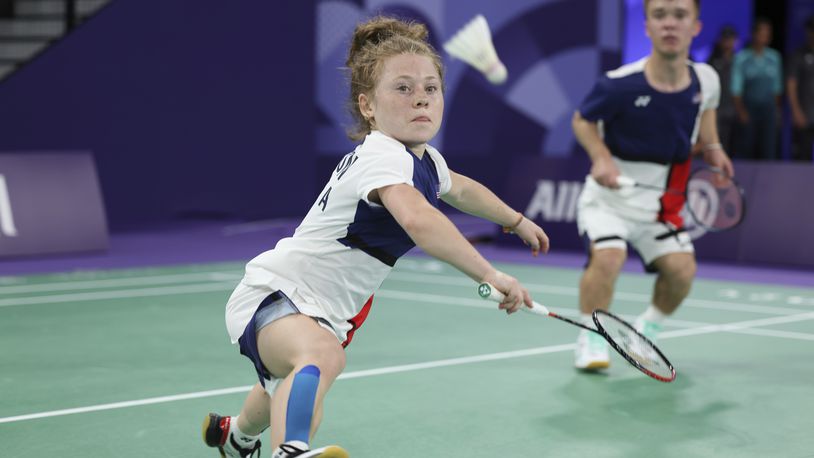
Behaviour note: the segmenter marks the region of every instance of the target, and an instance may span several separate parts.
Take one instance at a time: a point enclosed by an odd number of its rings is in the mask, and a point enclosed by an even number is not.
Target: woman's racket
[[[633,366],[650,377],[663,382],[672,382],[676,377],[676,373],[672,365],[656,345],[636,330],[633,326],[610,312],[599,310],[593,312],[592,317],[596,329],[584,325],[576,321],[561,316],[549,311],[546,307],[534,301],[532,309],[522,305],[521,309],[530,313],[555,318],[599,334],[607,340],[613,349],[617,352]],[[478,293],[482,298],[502,302],[505,296],[489,283],[481,283],[478,288]]]
[[[732,178],[728,176],[719,169],[710,167],[696,169],[690,176],[685,190],[667,188],[640,183],[627,176],[617,176],[617,183],[621,186],[637,187],[666,193],[684,195],[687,209],[696,224],[709,231],[720,231],[734,228],[742,222],[745,216],[746,206],[744,189]]]

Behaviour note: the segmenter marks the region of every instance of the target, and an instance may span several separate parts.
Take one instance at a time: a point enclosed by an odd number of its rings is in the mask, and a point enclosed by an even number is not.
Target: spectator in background
[[[772,26],[768,19],[757,18],[753,27],[750,45],[736,53],[732,70],[731,89],[741,128],[739,138],[741,147],[737,148],[738,158],[769,160],[776,158],[777,131],[779,115],[780,99],[782,91],[782,59],[779,52],[769,47],[772,37]]]
[[[806,40],[805,44],[795,51],[790,60],[787,72],[787,93],[792,115],[792,159],[800,161],[812,161],[814,146],[814,16],[810,16],[805,22]]]
[[[735,127],[738,123],[737,114],[731,92],[731,80],[732,68],[738,37],[736,29],[730,25],[725,25],[720,31],[712,52],[707,62],[716,70],[719,76],[721,85],[721,97],[717,112],[717,121],[719,138],[724,150],[731,153],[735,151],[734,138]]]

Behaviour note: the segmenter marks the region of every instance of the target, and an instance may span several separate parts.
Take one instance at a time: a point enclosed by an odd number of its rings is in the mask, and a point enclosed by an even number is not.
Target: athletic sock
[[[309,365],[304,367],[295,375],[287,404],[285,442],[297,441],[308,445],[316,393],[319,384],[320,374],[320,369],[313,365]]]
[[[653,305],[650,305],[641,316],[642,319],[649,322],[661,324],[666,319],[667,315]]]
[[[252,436],[254,435],[249,435],[241,431],[238,425],[238,420],[239,416],[231,417],[230,430],[232,435],[237,442],[242,446],[247,446],[252,444],[261,437],[260,435]]]

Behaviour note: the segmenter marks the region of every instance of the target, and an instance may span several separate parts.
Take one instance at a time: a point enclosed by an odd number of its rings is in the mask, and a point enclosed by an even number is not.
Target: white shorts
[[[578,207],[577,223],[580,235],[590,241],[595,249],[617,248],[627,250],[627,242],[636,250],[648,270],[653,271],[652,263],[661,256],[673,253],[695,253],[691,237],[683,228],[677,228],[668,223],[656,222],[644,222],[629,218],[596,200],[586,202],[581,200]]]
[[[241,282],[236,288],[227,304],[226,311],[226,323],[231,335],[237,326],[245,326],[233,343],[239,341],[241,354],[250,359],[255,367],[259,380],[267,392],[272,396],[282,379],[273,376],[264,366],[261,360],[256,340],[258,332],[264,327],[279,319],[289,315],[302,313],[297,305],[306,303],[304,298],[295,292],[290,299],[282,291],[246,285]],[[322,327],[336,335],[335,331],[326,319],[320,317],[310,316]],[[248,313],[250,315],[248,320],[241,318]],[[258,310],[262,303],[263,307]]]

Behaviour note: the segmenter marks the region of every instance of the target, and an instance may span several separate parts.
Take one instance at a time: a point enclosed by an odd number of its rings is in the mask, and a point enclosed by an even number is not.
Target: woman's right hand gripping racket
[[[597,310],[593,312],[592,317],[596,329],[584,325],[578,322],[549,311],[546,307],[534,301],[531,308],[523,306],[522,310],[535,314],[554,318],[599,334],[607,340],[613,349],[632,365],[639,370],[650,377],[663,382],[672,382],[676,377],[676,373],[672,365],[656,345],[639,332],[630,324],[613,314],[603,310]],[[483,298],[498,302],[502,302],[504,295],[489,283],[481,283],[478,288],[479,295]]]
[[[636,187],[668,194],[674,194],[683,196],[685,200],[685,206],[693,221],[699,226],[709,231],[721,231],[734,228],[743,221],[746,211],[746,203],[744,190],[733,178],[727,175],[720,169],[712,167],[703,167],[694,171],[690,176],[684,189],[667,188],[638,182],[628,176],[617,176],[617,183],[623,187]]]

